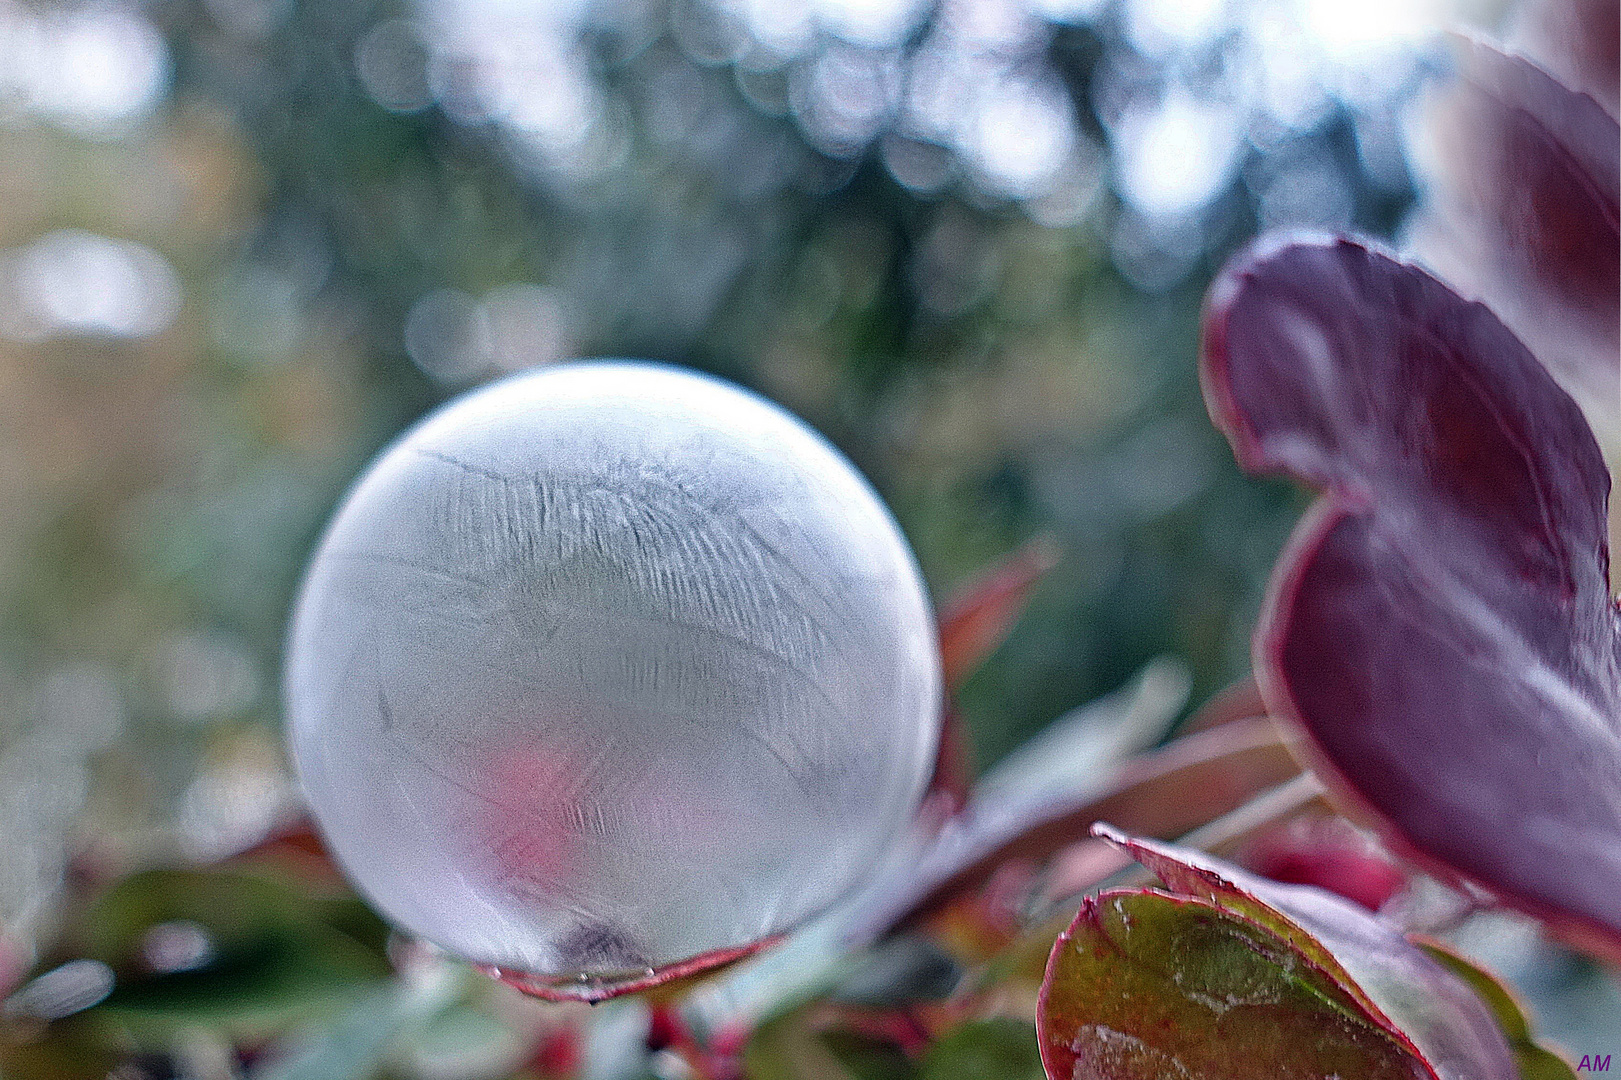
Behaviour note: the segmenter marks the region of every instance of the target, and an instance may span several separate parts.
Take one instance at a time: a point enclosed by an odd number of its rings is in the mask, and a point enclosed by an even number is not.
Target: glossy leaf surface
[[[1245,917],[1277,934],[1303,959],[1328,974],[1368,1018],[1415,1048],[1443,1080],[1520,1080],[1510,1048],[1496,1018],[1470,985],[1406,938],[1400,930],[1349,901],[1321,889],[1270,881],[1195,850],[1124,836],[1100,827],[1099,833],[1126,850],[1161,879],[1172,892],[1195,897]]]
[[[1112,890],[1088,901],[1051,953],[1037,1022],[1049,1075],[1129,1079],[1172,1075],[1187,1080],[1249,1075],[1332,1076],[1416,1075],[1448,1080],[1549,1080],[1568,1076],[1568,1067],[1532,1041],[1523,1015],[1493,979],[1462,961],[1412,942],[1392,924],[1327,891],[1262,879],[1200,851],[1129,837],[1099,825],[1096,833],[1131,855],[1160,878],[1169,892]],[[1348,1066],[1340,1057],[1348,1054],[1366,1055]]]
[[[1466,876],[1599,952],[1621,956],[1621,628],[1609,591],[1605,512],[1610,479],[1581,411],[1497,318],[1421,271],[1344,240],[1299,242],[1246,254],[1226,269],[1212,290],[1206,317],[1202,375],[1209,409],[1248,471],[1292,474],[1327,493],[1301,523],[1277,567],[1255,642],[1256,670],[1272,713],[1298,724],[1325,776],[1373,820],[1387,841],[1443,873]]]
[[[1366,1080],[1435,1080],[1436,1076],[1415,1053],[1366,1015],[1331,975],[1306,960],[1271,929],[1208,901],[1147,890],[1114,890],[1086,900],[1072,926],[1055,942],[1038,1016],[1038,1034],[1047,1075],[1066,1080],[1251,1080],[1256,1076],[1357,1077]]]

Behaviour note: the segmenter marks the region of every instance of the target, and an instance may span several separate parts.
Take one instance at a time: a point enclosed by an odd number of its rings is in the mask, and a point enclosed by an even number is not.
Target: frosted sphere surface
[[[286,682],[292,750],[312,809],[338,859],[367,896],[394,922],[475,962],[544,975],[632,973],[751,943],[800,923],[854,887],[915,808],[937,748],[940,686],[932,616],[912,555],[888,512],[848,461],[802,423],[758,397],[709,378],[648,364],[598,362],[559,366],[494,384],[443,407],[386,450],[349,493],[312,559],[293,618]]]

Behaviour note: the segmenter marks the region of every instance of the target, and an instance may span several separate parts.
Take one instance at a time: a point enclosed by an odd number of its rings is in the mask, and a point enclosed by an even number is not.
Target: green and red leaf
[[[1363,907],[1323,890],[1265,880],[1198,851],[1127,836],[1100,825],[1095,831],[1152,870],[1169,890],[1113,890],[1087,900],[1050,955],[1038,1016],[1038,1031],[1049,1076],[1111,1080],[1215,1080],[1254,1076],[1426,1077],[1435,1080],[1542,1080],[1559,1061],[1531,1042],[1524,1019],[1499,987],[1496,997],[1481,992],[1489,977],[1439,958]]]
[[[1360,1011],[1332,975],[1312,965],[1269,928],[1207,900],[1147,890],[1113,890],[1085,901],[1074,923],[1057,939],[1050,959],[1038,1017],[1038,1038],[1049,1077],[1096,1080],[1252,1080],[1257,1076],[1356,1077],[1362,1080],[1438,1080],[1438,1076],[1406,1045]]]

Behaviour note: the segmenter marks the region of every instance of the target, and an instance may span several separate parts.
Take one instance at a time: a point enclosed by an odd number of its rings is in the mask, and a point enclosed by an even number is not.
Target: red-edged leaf
[[[1073,924],[1057,939],[1049,960],[1037,1015],[1038,1039],[1047,1075],[1055,1080],[1253,1080],[1257,1077],[1355,1077],[1361,1080],[1439,1080],[1412,1048],[1369,1016],[1333,975],[1316,966],[1270,928],[1207,900],[1152,891],[1113,890],[1085,900]]]
[[[1283,824],[1254,839],[1236,861],[1262,876],[1286,883],[1312,885],[1345,897],[1374,912],[1406,886],[1408,877],[1372,839],[1339,816],[1302,817]]]
[[[1371,1020],[1414,1045],[1443,1080],[1520,1080],[1511,1049],[1491,1010],[1469,986],[1395,928],[1357,905],[1322,889],[1276,882],[1253,875],[1202,852],[1127,836],[1100,825],[1094,831],[1126,850],[1176,893],[1196,897],[1248,918],[1279,935],[1306,960],[1331,976]]]
[[[944,607],[939,616],[939,639],[945,686],[955,690],[1004,641],[1023,611],[1032,588],[1057,562],[1057,547],[1049,537],[1038,537],[964,589],[960,595]]]
[[[1206,316],[1202,377],[1212,416],[1229,437],[1241,465],[1254,472],[1289,472],[1327,492],[1300,525],[1278,565],[1255,641],[1256,671],[1273,714],[1297,722],[1327,778],[1375,821],[1385,839],[1444,873],[1461,873],[1596,950],[1621,957],[1621,620],[1609,593],[1605,513],[1609,478],[1582,413],[1517,339],[1483,306],[1465,302],[1428,274],[1345,240],[1296,243],[1243,256],[1213,286]]]
[[[1477,42],[1460,43],[1459,80],[1444,102],[1435,126],[1441,182],[1437,219],[1417,234],[1415,252],[1467,295],[1483,298],[1611,435],[1621,434],[1621,242],[1618,238],[1621,141],[1616,119],[1588,95],[1569,89],[1536,65]]]

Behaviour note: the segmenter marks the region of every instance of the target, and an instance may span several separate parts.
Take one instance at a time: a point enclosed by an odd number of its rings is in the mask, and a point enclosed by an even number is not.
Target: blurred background
[[[54,4],[0,0],[0,992],[13,985],[81,915],[75,900],[143,868],[209,865],[256,846],[299,816],[277,728],[279,652],[289,599],[312,541],[345,486],[385,441],[446,397],[507,372],[572,356],[641,356],[695,366],[758,389],[830,435],[875,482],[909,534],[937,600],[1032,536],[1051,534],[1064,554],[1009,642],[965,688],[961,704],[980,766],[1163,653],[1189,663],[1196,704],[1247,672],[1249,633],[1272,561],[1305,501],[1290,485],[1242,479],[1204,413],[1194,369],[1199,299],[1214,268],[1263,228],[1355,229],[1395,240],[1423,185],[1416,105],[1446,64],[1439,29],[1499,30],[1517,17],[1505,0],[372,0],[167,0]],[[334,951],[265,1002],[261,1042],[375,979],[374,960]],[[231,1077],[247,1067],[204,1008],[165,1053],[117,1057],[128,1076]],[[140,939],[154,971],[194,965],[211,946],[193,919]],[[364,912],[347,911],[353,941],[382,940]],[[511,1075],[511,1071],[416,1071],[405,1075]],[[1580,1032],[1576,1011],[1544,1024]]]

